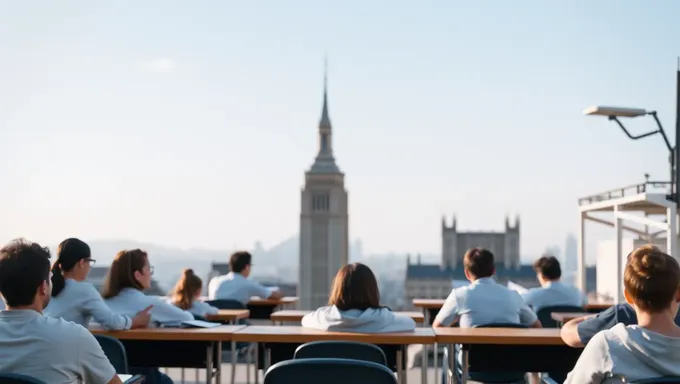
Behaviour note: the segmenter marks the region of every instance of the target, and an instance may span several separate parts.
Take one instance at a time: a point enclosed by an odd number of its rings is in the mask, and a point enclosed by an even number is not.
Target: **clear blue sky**
[[[673,0],[643,1],[358,1],[279,1],[237,2],[195,1],[35,2],[0,0],[0,218],[0,241],[20,236],[52,244],[70,235],[86,239],[123,238],[184,247],[250,247],[257,239],[270,246],[298,232],[302,176],[316,153],[316,130],[321,108],[324,51],[329,57],[329,95],[336,158],[345,175],[350,198],[350,237],[363,239],[365,252],[439,252],[441,215],[457,213],[459,229],[502,229],[506,213],[521,215],[523,255],[538,255],[549,243],[563,245],[566,233],[577,229],[577,197],[644,180],[645,171],[660,179],[667,176],[667,153],[660,136],[633,143],[605,119],[583,117],[581,110],[592,104],[635,106],[657,110],[672,137],[675,118],[675,68],[680,49],[680,3]],[[644,119],[630,126],[635,130],[653,129],[653,121]]]

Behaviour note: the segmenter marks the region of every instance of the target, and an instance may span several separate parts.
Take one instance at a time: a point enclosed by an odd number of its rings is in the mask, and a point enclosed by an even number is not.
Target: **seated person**
[[[278,290],[274,291],[248,278],[251,272],[252,262],[252,257],[250,253],[244,251],[240,251],[231,255],[229,263],[230,271],[228,274],[216,277],[209,282],[208,289],[210,300],[234,300],[240,302],[245,306],[249,302],[251,297],[258,297],[266,299],[277,299],[282,297],[282,293]]]
[[[129,316],[150,307],[151,323],[180,323],[184,321],[189,321],[195,319],[191,313],[166,302],[160,298],[146,295],[143,291],[151,288],[151,277],[154,269],[150,266],[147,253],[138,249],[133,250],[125,250],[118,252],[114,259],[104,282],[103,295],[106,303],[114,313]]]
[[[200,297],[202,289],[202,280],[196,275],[192,269],[184,269],[182,276],[174,288],[168,301],[172,304],[197,316],[204,317],[209,314],[217,314],[219,309],[201,301]]]
[[[49,305],[44,312],[47,317],[59,317],[87,327],[92,319],[106,329],[119,330],[142,327],[146,327],[150,319],[149,311],[140,311],[132,317],[114,314],[105,303],[101,295],[91,283],[85,281],[90,271],[91,265],[95,262],[91,257],[90,247],[84,242],[78,239],[70,238],[60,243],[57,249],[57,258],[52,267],[52,298]]]
[[[62,319],[44,316],[42,312],[50,301],[51,293],[49,249],[23,240],[15,240],[0,249],[0,293],[7,308],[0,313],[0,372],[26,375],[50,384],[70,383],[121,384],[114,368],[108,360],[94,336],[82,326]]]
[[[142,310],[150,309],[151,323],[177,324],[186,321],[194,320],[194,316],[190,313],[164,301],[160,298],[146,295],[143,291],[151,288],[151,277],[154,271],[149,262],[147,253],[139,249],[120,251],[115,257],[106,277],[103,289],[103,296],[107,304],[114,313],[130,316],[135,314]],[[131,373],[145,375],[147,380],[153,383],[169,384],[173,382],[168,376],[160,372],[157,367],[146,368],[130,367]]]
[[[389,308],[380,306],[380,295],[376,279],[370,268],[360,263],[346,265],[339,270],[335,277],[329,299],[329,306],[319,308],[314,312],[304,316],[301,323],[303,327],[323,330],[368,333],[380,333],[414,331],[416,325],[414,320],[406,316],[394,314]]]
[[[624,296],[627,302],[632,305],[637,315],[638,325],[617,324],[611,329],[599,332],[587,344],[573,370],[568,376],[565,383],[574,384],[635,382],[639,380],[670,376],[680,376],[680,328],[674,321],[680,302],[680,267],[675,259],[653,246],[649,245],[635,249],[628,257],[624,273]]]
[[[487,324],[504,323],[518,324],[538,328],[542,327],[536,315],[517,292],[496,283],[493,277],[495,271],[494,256],[490,251],[480,248],[472,248],[465,253],[463,262],[465,275],[471,284],[463,287],[453,289],[433,322],[433,327],[446,327],[458,322],[461,327],[470,327]]]
[[[559,261],[554,256],[543,256],[536,261],[533,265],[536,275],[541,287],[531,289],[526,293],[522,295],[526,303],[536,312],[540,311],[543,307],[558,306],[568,306],[581,307],[587,304],[587,297],[575,287],[564,285],[560,282],[561,274],[561,269]]]

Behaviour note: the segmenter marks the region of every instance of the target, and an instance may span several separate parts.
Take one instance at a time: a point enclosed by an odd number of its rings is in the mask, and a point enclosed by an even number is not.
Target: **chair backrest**
[[[654,378],[641,380],[633,382],[630,383],[633,384],[680,384],[680,377],[662,377],[658,378]]]
[[[29,376],[19,374],[7,373],[0,373],[0,384],[46,384],[45,382]]]
[[[118,340],[110,336],[96,335],[95,336],[105,354],[118,374],[128,374],[128,364],[126,351],[124,345]]]
[[[376,363],[349,359],[341,359],[311,358],[309,359],[290,360],[277,363],[268,369],[264,377],[264,384],[316,384],[320,383],[329,384],[397,384],[394,373],[384,366]]]
[[[574,306],[548,306],[540,309],[537,313],[538,320],[539,320],[544,328],[556,328],[560,326],[556,321],[552,319],[551,314],[554,312],[583,312],[586,310],[582,307]]]
[[[316,342],[310,342],[299,346],[296,350],[294,355],[294,359],[322,358],[334,358],[351,359],[371,362],[387,366],[387,360],[385,354],[382,349],[375,345],[366,343],[342,341],[318,341]]]
[[[524,379],[525,372],[508,372],[500,371],[492,372],[478,371],[474,368],[481,365],[485,366],[497,360],[492,356],[504,356],[501,350],[509,347],[504,345],[468,345],[468,356],[469,378],[475,381],[486,382],[518,382]],[[483,324],[472,327],[474,328],[528,328],[525,326],[514,323],[492,323],[490,324]]]
[[[205,302],[210,305],[219,309],[229,310],[230,309],[246,309],[246,306],[242,303],[238,301],[234,300],[224,299],[219,299],[215,300],[210,300]]]

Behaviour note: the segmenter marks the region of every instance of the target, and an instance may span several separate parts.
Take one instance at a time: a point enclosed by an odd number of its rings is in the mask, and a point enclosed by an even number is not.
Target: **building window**
[[[312,212],[328,212],[330,208],[330,198],[328,194],[314,194],[312,197]]]

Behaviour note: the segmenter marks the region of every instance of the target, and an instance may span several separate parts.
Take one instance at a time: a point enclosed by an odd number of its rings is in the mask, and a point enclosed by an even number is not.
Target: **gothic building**
[[[305,185],[301,193],[299,274],[298,293],[300,300],[298,305],[300,309],[315,309],[326,304],[333,279],[339,268],[348,263],[348,244],[349,240],[348,223],[348,195],[344,185],[344,174],[337,165],[333,154],[332,135],[332,127],[328,110],[327,82],[324,78],[324,91],[322,113],[317,132],[318,140],[318,153],[311,167],[305,174]]]

